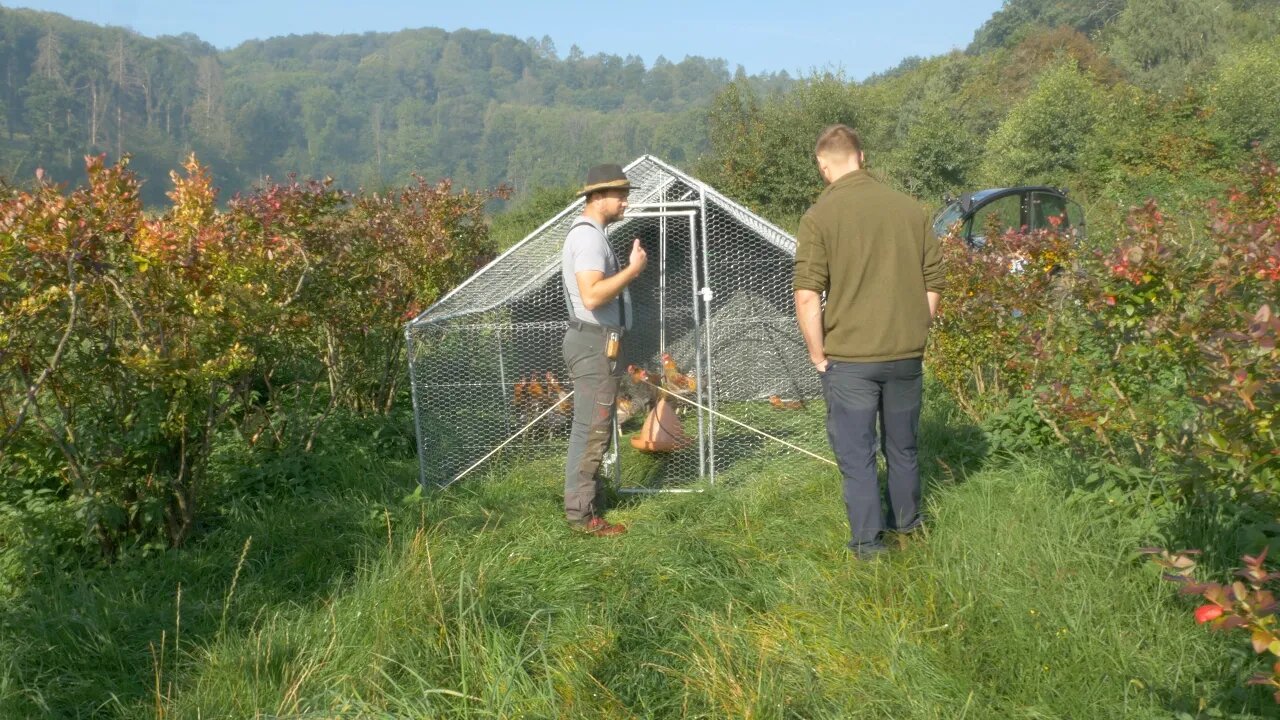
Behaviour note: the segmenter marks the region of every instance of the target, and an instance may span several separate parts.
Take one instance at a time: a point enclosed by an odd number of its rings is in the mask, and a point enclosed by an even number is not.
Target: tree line
[[[705,112],[709,99],[733,78],[726,61],[691,56],[677,63],[660,58],[648,68],[638,56],[587,55],[575,46],[562,57],[549,38],[523,40],[486,31],[423,29],[335,36],[312,35],[256,40],[222,52],[191,34],[150,39],[123,28],[101,27],[50,13],[0,7],[0,177],[28,179],[37,167],[60,182],[82,179],[85,154],[131,155],[149,206],[164,203],[163,178],[193,150],[206,162],[226,196],[290,175],[332,177],[344,187],[378,190],[405,183],[415,173],[432,180],[447,177],[472,188],[512,184],[518,190],[572,181],[592,162],[653,152],[674,162],[691,161],[705,149]],[[762,87],[783,87],[791,80],[783,73],[752,77]]]
[[[1228,183],[1255,145],[1274,153],[1280,146],[1280,4],[1271,0],[1088,0],[1009,0],[977,33],[969,50],[928,58],[909,58],[896,68],[858,83],[831,72],[800,79],[784,91],[764,92],[748,80],[734,80],[716,97],[708,124],[709,150],[696,168],[701,178],[783,221],[804,210],[822,187],[811,160],[812,140],[827,123],[842,121],[862,131],[871,168],[932,205],[947,192],[1036,182],[1068,187],[1095,212],[1113,212],[1152,196],[1174,200],[1202,198]]]

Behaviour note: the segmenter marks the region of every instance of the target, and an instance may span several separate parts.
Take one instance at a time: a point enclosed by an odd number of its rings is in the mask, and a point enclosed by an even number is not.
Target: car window
[[[1077,203],[1070,200],[1066,200],[1066,209],[1068,226],[1074,230],[1079,238],[1085,237],[1086,227],[1086,222],[1083,208]]]
[[[1002,197],[992,201],[981,207],[974,213],[971,225],[970,238],[975,242],[980,239],[984,241],[988,233],[993,231],[997,234],[1001,234],[1010,229],[1020,229],[1022,225],[1022,195],[1016,194]]]
[[[963,213],[959,201],[950,204],[940,212],[935,220],[933,227],[933,231],[935,235],[941,236],[947,233],[952,225],[959,219]]]
[[[1042,192],[1032,192],[1030,206],[1031,214],[1031,226],[1032,230],[1045,229],[1051,229],[1055,226],[1049,218],[1057,218],[1057,227],[1068,228],[1072,226],[1070,215],[1067,211],[1067,199],[1058,194]]]

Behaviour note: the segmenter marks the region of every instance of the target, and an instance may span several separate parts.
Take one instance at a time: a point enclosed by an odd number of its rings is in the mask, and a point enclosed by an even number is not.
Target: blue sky
[[[660,55],[675,62],[689,55],[725,58],[731,69],[741,64],[748,72],[781,71],[804,74],[816,69],[842,69],[852,80],[893,67],[905,57],[938,55],[968,45],[976,29],[1002,4],[1000,0],[922,0],[819,2],[796,0],[789,2],[683,2],[676,0],[596,3],[559,1],[452,0],[448,2],[372,0],[3,0],[2,5],[52,11],[98,24],[125,26],[147,36],[191,32],[220,48],[229,48],[249,39],[308,33],[341,34],[423,27],[486,29],[523,38],[551,36],[562,58],[575,43],[588,55],[601,52],[642,57],[648,66]]]

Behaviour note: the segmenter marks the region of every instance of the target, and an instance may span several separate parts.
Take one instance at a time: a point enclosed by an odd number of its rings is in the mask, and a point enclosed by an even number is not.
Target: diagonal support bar
[[[775,436],[741,422],[731,417],[674,393],[669,392],[648,380],[643,380],[646,384],[669,396],[710,413],[729,422],[809,456],[830,465],[838,467],[836,462],[828,458],[823,457]]]

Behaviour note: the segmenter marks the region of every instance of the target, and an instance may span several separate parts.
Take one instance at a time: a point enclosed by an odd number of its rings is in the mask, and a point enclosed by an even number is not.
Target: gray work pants
[[[574,412],[567,456],[564,499],[566,518],[570,523],[580,524],[603,514],[605,501],[602,479],[597,474],[612,437],[612,429],[616,408],[615,402],[619,381],[612,363],[605,356],[606,337],[603,330],[582,330],[570,326],[564,338],[563,346],[564,357],[574,389]]]
[[[911,530],[920,524],[921,487],[917,455],[917,435],[922,399],[922,359],[910,359],[869,363],[831,362],[821,378],[827,407],[827,432],[843,478],[843,492],[851,533],[851,548],[877,542],[882,530]],[[881,425],[881,448],[886,460],[888,518],[883,517],[876,461],[877,417]]]

